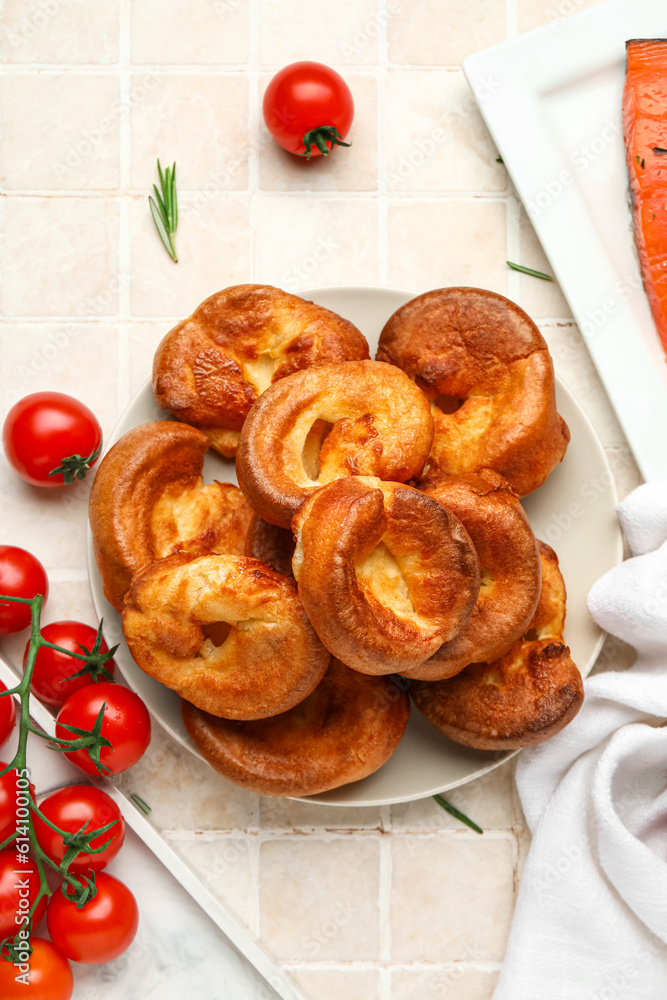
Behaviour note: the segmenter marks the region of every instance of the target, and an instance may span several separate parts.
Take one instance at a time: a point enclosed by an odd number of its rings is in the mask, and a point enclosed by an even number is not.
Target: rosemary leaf
[[[554,281],[553,277],[541,272],[507,260],[506,263],[510,268],[525,274],[548,281]]]
[[[433,797],[438,804],[455,818],[479,834],[483,834],[483,830],[472,820],[449,803],[438,794],[435,794]]]
[[[154,223],[165,248],[174,262],[178,262],[174,239],[178,221],[177,200],[177,195],[175,186],[176,164],[163,171],[159,158],[157,162],[159,185],[153,184],[153,190],[155,197],[149,196],[149,206]]]

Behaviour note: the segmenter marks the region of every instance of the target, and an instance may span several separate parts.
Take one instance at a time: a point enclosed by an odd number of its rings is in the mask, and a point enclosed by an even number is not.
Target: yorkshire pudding
[[[578,713],[584,698],[582,678],[562,638],[565,616],[565,589],[555,553],[549,546],[539,542],[542,571],[542,586],[539,604],[528,631],[505,655],[493,662],[472,664],[451,679],[436,682],[420,681],[412,683],[411,692],[415,705],[435,727],[452,740],[470,747],[488,750],[514,749],[541,742],[563,729]]]
[[[320,683],[306,699],[285,713],[259,721],[235,722],[215,717],[183,701],[182,714],[187,731],[195,746],[213,767],[231,781],[253,791],[276,796],[302,796],[315,794],[364,778],[382,766],[396,749],[406,726],[410,711],[409,696],[389,678],[366,677],[348,668],[334,658]]]
[[[245,554],[247,532],[253,513],[239,489],[230,484],[216,482],[204,487],[202,477],[203,459],[211,442],[200,430],[172,421],[158,421],[143,424],[127,432],[110,450],[100,464],[90,492],[89,517],[96,559],[107,598],[117,611],[122,612],[126,593],[134,573],[152,560],[165,557],[177,550]]]
[[[259,560],[231,555],[194,556],[187,553],[179,553],[152,563],[133,578],[123,617],[123,630],[130,652],[141,669],[204,711],[234,719],[260,719],[283,712],[302,701],[322,679],[330,658],[310,625],[299,600],[294,582],[276,573]]]
[[[490,467],[505,477],[521,497],[541,485],[556,464],[562,460],[570,437],[567,426],[556,410],[553,364],[545,340],[528,315],[513,302],[493,292],[475,288],[455,287],[430,291],[410,301],[392,315],[382,331],[376,358],[403,369],[431,399],[435,431],[429,466],[449,474],[476,472]]]
[[[428,399],[403,372],[392,366],[370,361],[352,361],[342,364],[311,368],[288,376],[265,391],[252,408],[241,433],[236,463],[239,485],[261,518],[287,529],[298,506],[323,485],[350,475],[374,476],[399,483],[420,475],[431,445],[433,428]]]
[[[480,577],[474,546],[461,522],[441,504],[410,486],[358,476],[339,479],[323,487],[299,508],[292,524],[297,543],[292,563],[301,601],[312,624],[325,646],[348,666],[363,673],[379,675],[405,671],[408,666],[424,662],[443,643],[465,627],[477,599]]]
[[[433,681],[452,677],[470,663],[493,661],[508,651],[527,629],[537,606],[541,587],[540,558],[536,541],[522,507],[506,480],[490,470],[484,470],[479,474],[434,477],[419,484],[426,494],[438,500],[458,517],[468,532],[476,549],[481,571],[481,585],[476,605],[465,627],[456,637],[444,643],[427,662],[403,672],[410,678]]]
[[[178,418],[203,430],[220,453],[228,457],[235,456],[240,429],[252,404],[268,386],[295,371],[313,366],[369,357],[368,344],[353,324],[327,309],[271,286],[247,284],[224,289],[201,303],[192,315],[171,330],[157,347],[153,368],[153,387],[157,403]]]
[[[293,578],[292,561],[295,545],[291,530],[280,528],[265,521],[254,513],[248,528],[246,538],[246,549],[244,554],[261,560],[269,565],[275,571],[285,576]]]

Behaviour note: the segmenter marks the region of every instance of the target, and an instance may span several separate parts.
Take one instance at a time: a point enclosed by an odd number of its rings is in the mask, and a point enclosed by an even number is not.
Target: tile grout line
[[[120,188],[119,193],[118,274],[118,337],[119,355],[118,402],[119,414],[123,412],[130,401],[131,373],[130,346],[131,285],[130,236],[130,218],[131,202],[127,195],[131,176],[131,122],[130,118],[131,96],[130,58],[131,44],[131,0],[120,0],[119,23],[119,60],[118,73],[120,92],[119,153]]]
[[[379,18],[378,56],[377,105],[378,113],[377,136],[377,194],[378,216],[378,279],[380,285],[387,285],[389,270],[388,235],[389,223],[388,219],[389,209],[386,182],[386,153],[384,141],[386,94],[386,87],[388,72],[388,31],[387,26],[388,16]],[[379,11],[387,16],[387,0],[380,0]]]

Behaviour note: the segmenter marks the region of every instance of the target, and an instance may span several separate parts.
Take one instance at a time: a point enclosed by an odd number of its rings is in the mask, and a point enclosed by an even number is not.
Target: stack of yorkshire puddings
[[[473,288],[445,288],[420,295],[396,311],[383,329],[375,362],[359,329],[329,310],[272,287],[245,284],[215,294],[165,336],[155,354],[153,384],[157,402],[177,419],[139,425],[119,440],[102,461],[90,495],[90,521],[105,594],[122,616],[125,639],[139,667],[181,695],[184,722],[194,744],[215,769],[239,785],[272,795],[310,795],[363,778],[382,766],[399,744],[413,704],[446,737],[471,747],[506,750],[541,741],[567,725],[583,703],[582,679],[563,642],[565,590],[554,551],[535,539],[518,499],[539,487],[566,452],[570,432],[556,411],[552,360],[539,330],[521,309],[500,295]],[[240,488],[226,483],[202,484],[202,464],[208,447],[235,459]]]

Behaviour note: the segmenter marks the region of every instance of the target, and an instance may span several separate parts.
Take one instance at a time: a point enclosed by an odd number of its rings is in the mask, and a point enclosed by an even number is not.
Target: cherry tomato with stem
[[[78,400],[66,394],[55,392],[39,392],[24,397],[9,410],[3,426],[3,443],[6,456],[11,465],[26,482],[39,487],[56,487],[84,479],[88,469],[98,458],[101,450],[102,434],[99,422],[90,409]]]
[[[29,861],[25,864],[17,863],[17,851],[12,845],[0,851],[0,940],[15,936],[19,929],[26,925],[20,921],[20,917],[27,914],[39,891],[40,885],[39,873],[35,861],[27,855]],[[33,926],[36,927],[44,914],[46,907],[46,898],[42,897],[34,913]]]
[[[90,842],[90,847],[97,848],[108,842],[108,846],[100,854],[81,852],[69,863],[68,870],[75,872],[100,871],[120,852],[125,836],[125,823],[119,807],[109,795],[95,786],[78,784],[59,789],[41,802],[39,808],[42,814],[59,828],[69,833],[75,833],[85,825],[85,834],[111,823],[115,825]],[[55,863],[60,864],[69,848],[64,842],[62,837],[37,815],[33,814],[34,830],[41,848]]]
[[[144,702],[131,690],[112,682],[92,683],[70,695],[58,713],[56,727],[56,740],[76,739],[81,734],[76,730],[98,731],[112,746],[102,746],[98,756],[102,769],[96,765],[95,758],[86,747],[65,753],[66,757],[88,774],[121,773],[134,765],[144,753],[150,741],[151,729],[150,717]]]
[[[26,957],[25,968],[17,967],[3,954],[0,958],[0,997],[4,1000],[71,1000],[73,992],[73,974],[68,961],[52,943],[44,938],[30,935],[30,943],[33,950],[29,957]],[[18,977],[26,972],[27,983]],[[19,958],[24,956],[19,952]]]
[[[39,593],[43,596],[45,605],[48,595],[48,582],[44,568],[37,558],[24,549],[9,545],[0,545],[0,595],[31,599]],[[8,635],[22,630],[31,624],[31,613],[28,605],[16,602],[0,602],[0,636]]]
[[[17,826],[27,822],[27,816],[23,813],[27,807],[24,801],[28,793],[35,801],[35,786],[26,779],[22,779],[19,786],[19,774],[15,768],[0,776],[0,845],[17,830]],[[0,761],[0,772],[7,768],[7,763]],[[21,809],[21,815],[17,817],[17,809]]]
[[[50,900],[47,913],[47,927],[54,945],[69,959],[86,964],[101,964],[111,961],[126,951],[134,939],[138,926],[138,907],[134,896],[123,882],[104,872],[95,875],[96,894],[79,909],[73,900],[65,896],[62,891],[57,891]]]
[[[72,693],[90,684],[98,679],[112,680],[115,667],[113,659],[101,661],[110,650],[100,633],[99,647],[95,650],[98,633],[96,629],[86,624],[71,619],[46,624],[41,630],[42,637],[49,642],[80,655],[94,651],[100,655],[100,664],[87,669],[80,677],[71,676],[87,667],[82,661],[47,647],[42,647],[37,651],[31,682],[31,692],[47,705],[60,708]],[[27,642],[23,659],[23,670],[26,665],[30,643]]]
[[[327,156],[336,145],[345,146],[351,145],[343,141],[349,133],[354,115],[354,103],[350,89],[342,77],[334,70],[321,63],[302,61],[285,66],[270,81],[263,98],[263,116],[268,129],[275,141],[290,153],[306,157]]]

